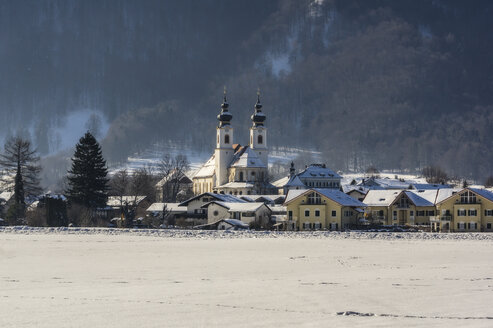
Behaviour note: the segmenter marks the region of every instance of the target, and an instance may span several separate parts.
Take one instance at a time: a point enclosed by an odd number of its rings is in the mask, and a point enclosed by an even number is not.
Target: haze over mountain
[[[381,169],[407,169],[414,171],[430,164],[441,165],[451,174],[482,180],[492,173],[493,147],[493,3],[489,1],[422,0],[414,1],[263,0],[229,1],[210,0],[204,1],[27,0],[23,1],[0,1],[0,114],[2,118],[1,137],[18,133],[30,134],[41,154],[55,153],[77,139],[87,127],[99,131],[105,154],[110,161],[122,161],[128,155],[156,143],[177,143],[200,151],[213,148],[215,120],[226,84],[237,142],[244,142],[258,87],[261,91],[271,146],[292,146],[314,148],[322,151],[328,165],[335,169],[363,170],[371,165]]]

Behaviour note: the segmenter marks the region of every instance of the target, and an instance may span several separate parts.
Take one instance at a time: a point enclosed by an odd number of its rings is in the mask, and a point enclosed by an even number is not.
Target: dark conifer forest
[[[0,0],[0,139],[27,130],[41,155],[57,152],[55,139],[64,139],[64,135],[53,135],[57,127],[65,125],[67,114],[85,109],[98,111],[109,124],[108,132],[100,137],[105,156],[109,162],[121,161],[129,155],[157,143],[176,143],[199,151],[213,148],[215,119],[226,85],[237,141],[246,140],[249,120],[259,87],[269,130],[269,146],[301,147],[320,150],[327,164],[335,169],[364,171],[367,167],[417,171],[428,165],[438,165],[453,175],[482,180],[493,172],[493,1],[427,0],[238,0],[234,1],[216,0],[135,1],[131,0]]]

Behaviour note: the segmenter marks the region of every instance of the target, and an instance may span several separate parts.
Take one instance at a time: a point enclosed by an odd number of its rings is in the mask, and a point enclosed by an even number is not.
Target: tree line
[[[5,222],[10,225],[25,224],[36,226],[66,226],[70,224],[78,226],[108,226],[108,218],[104,213],[107,208],[108,197],[112,196],[120,198],[119,208],[126,226],[131,226],[135,216],[135,210],[137,197],[145,196],[150,203],[156,200],[157,192],[161,192],[161,201],[166,202],[176,202],[190,197],[190,193],[183,193],[178,187],[177,178],[182,177],[189,168],[188,159],[184,155],[170,156],[165,154],[156,173],[148,167],[140,168],[131,173],[125,169],[117,171],[113,176],[109,176],[107,164],[100,145],[94,136],[88,131],[75,146],[75,151],[71,159],[71,166],[66,175],[63,194],[43,194],[39,179],[41,168],[38,155],[31,142],[21,137],[13,137],[7,140],[4,146],[4,151],[0,155],[0,192],[7,199],[0,199],[0,219],[5,218]],[[165,178],[171,182],[164,188],[156,191],[156,183]],[[163,219],[167,208],[163,208]]]

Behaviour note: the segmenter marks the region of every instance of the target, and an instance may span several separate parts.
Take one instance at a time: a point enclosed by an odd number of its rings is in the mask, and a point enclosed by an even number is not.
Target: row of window
[[[354,212],[350,210],[346,210],[345,212],[344,210],[344,216],[347,217],[352,217],[354,214]],[[320,210],[316,209],[314,212],[314,216],[316,217],[320,217]],[[311,216],[310,215],[310,210],[305,210],[304,212],[304,216],[307,217]],[[331,216],[334,217],[336,217],[337,216],[337,212],[334,210],[331,211]],[[290,211],[289,210],[288,215],[289,220],[292,220],[292,215],[293,217],[292,211]]]
[[[318,222],[314,223],[304,222],[302,226],[303,226],[303,230],[312,229],[320,229],[322,228],[322,224]]]
[[[230,142],[230,137],[227,133],[224,137],[224,142],[225,144],[229,144]],[[259,144],[263,144],[263,137],[262,135],[258,135],[257,139],[257,143]],[[219,134],[217,137],[217,141],[219,144]],[[251,143],[253,143],[253,141],[251,138]]]
[[[460,216],[477,216],[477,209],[471,209],[467,210],[463,209],[458,209],[457,211],[457,215]]]
[[[318,209],[314,211],[314,216],[316,217],[320,217],[320,209],[319,211]],[[310,210],[305,210],[304,212],[304,216],[307,217],[311,216],[310,215]],[[335,210],[331,211],[331,217],[335,217],[337,216],[337,212]],[[292,211],[289,211],[289,219],[292,219]],[[349,212],[351,213],[350,215],[344,215],[347,216],[352,216],[352,215],[352,211],[347,211],[344,213]]]
[[[339,186],[339,182],[335,182],[331,181],[332,182],[324,181],[307,181],[306,184],[309,187],[323,187],[338,188]]]
[[[322,224],[318,222],[313,223],[307,222],[305,222],[302,224],[303,230],[308,230],[313,229],[317,230],[322,228]],[[338,230],[338,223],[331,223],[329,226],[330,230]]]
[[[421,211],[416,211],[416,216],[435,216],[435,211],[433,210],[419,210]],[[409,211],[411,212],[410,215],[413,216],[413,211]]]
[[[460,230],[465,230],[467,226],[467,230],[475,230],[478,228],[478,224],[475,222],[468,222],[467,224],[463,222],[459,222],[458,224],[457,222],[457,229]],[[492,224],[488,224],[490,227],[486,229],[491,229],[491,225]]]

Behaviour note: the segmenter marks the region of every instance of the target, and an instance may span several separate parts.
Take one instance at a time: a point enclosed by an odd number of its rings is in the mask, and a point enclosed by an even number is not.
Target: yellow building
[[[366,217],[372,222],[388,225],[430,225],[430,218],[435,218],[436,212],[435,205],[433,201],[436,197],[438,190],[421,191],[401,190],[370,190],[365,197],[363,202],[367,205]]]
[[[436,206],[437,210],[437,221],[439,222],[440,230],[444,232],[450,231],[453,232],[465,232],[463,231],[475,232],[484,231],[489,232],[493,232],[493,192],[483,189],[469,188],[465,188],[438,202]]]
[[[315,189],[295,190],[289,190],[284,205],[287,209],[287,230],[317,230],[322,229],[337,230],[341,230],[350,226],[350,225],[357,224],[364,211],[365,204],[349,196],[338,190],[314,188]]]

